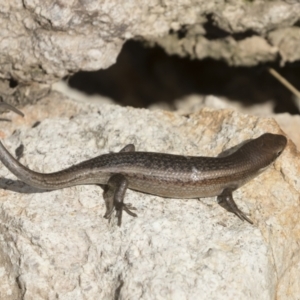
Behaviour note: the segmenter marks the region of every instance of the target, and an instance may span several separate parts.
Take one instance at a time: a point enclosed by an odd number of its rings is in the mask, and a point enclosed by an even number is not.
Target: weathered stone
[[[242,1],[238,0],[226,1],[187,0],[161,3],[153,0],[145,2],[135,1],[124,2],[112,1],[81,1],[65,0],[62,5],[61,1],[46,0],[24,1],[15,0],[2,2],[0,20],[0,76],[2,80],[16,83],[18,88],[35,84],[49,84],[80,70],[95,70],[104,69],[114,64],[124,42],[130,39],[138,39],[150,43],[158,43],[170,53],[176,53],[183,56],[200,59],[208,57],[224,60],[232,65],[252,66],[265,62],[274,61],[279,53],[283,56],[282,62],[299,59],[293,50],[289,51],[286,45],[278,42],[280,30],[284,30],[284,35],[291,38],[288,44],[292,43],[295,48],[298,38],[294,27],[290,27],[298,21],[300,10],[300,4],[296,1]],[[41,93],[36,92],[30,97],[26,98],[26,91],[23,90],[17,102],[35,101],[41,97]]]
[[[283,154],[269,169],[233,193],[238,206],[254,220],[253,226],[240,220],[220,207],[213,198],[195,200],[169,199],[128,191],[125,200],[137,208],[138,218],[132,218],[125,214],[121,228],[102,218],[105,210],[101,189],[97,186],[80,186],[42,193],[20,182],[1,164],[0,169],[0,228],[1,235],[0,260],[8,263],[2,264],[0,294],[3,299],[20,299],[19,294],[25,299],[111,299],[118,295],[125,299],[198,299],[200,294],[202,299],[296,299],[300,293],[299,276],[299,194],[300,190],[299,171],[299,153],[290,141]],[[58,93],[51,93],[48,97],[34,105],[24,107],[25,118],[9,114],[13,119],[13,123],[1,123],[1,139],[12,154],[22,142],[25,150],[20,162],[37,171],[44,172],[57,171],[84,160],[111,151],[118,151],[128,143],[134,143],[138,151],[156,151],[186,155],[213,156],[249,138],[257,137],[265,132],[281,133],[280,129],[273,119],[247,115],[228,109],[218,110],[204,108],[186,117],[171,112],[124,108],[108,104],[103,105],[75,103]],[[42,122],[37,126],[31,127],[38,121]]]

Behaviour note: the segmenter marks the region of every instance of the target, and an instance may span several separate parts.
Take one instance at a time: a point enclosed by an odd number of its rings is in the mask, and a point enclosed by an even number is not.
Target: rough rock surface
[[[80,70],[96,70],[108,67],[114,63],[125,40],[138,39],[162,45],[168,52],[199,59],[209,57],[226,60],[229,64],[251,66],[276,59],[278,54],[282,54],[282,62],[299,60],[299,28],[293,26],[299,20],[300,6],[299,1],[245,1],[239,0],[227,1],[183,0],[159,2],[154,0],[144,2],[132,1],[67,0],[62,2],[50,0],[3,1],[1,6],[0,23],[0,77],[2,81],[0,89],[12,103],[16,102],[34,101],[46,94],[47,87],[33,89],[33,83],[50,83]],[[31,87],[29,96],[27,89],[29,85]]]
[[[254,105],[246,107],[239,102],[231,101],[210,95],[210,96],[191,95],[180,99],[176,100],[174,104],[177,113],[181,115],[187,115],[198,112],[200,110],[206,107],[209,107],[215,109],[232,109],[243,113],[255,115],[263,117],[271,117],[275,119],[281,128],[290,138],[294,143],[299,151],[300,149],[300,138],[298,133],[300,126],[300,115],[291,115],[287,113],[277,114],[273,114],[274,106],[272,101],[262,104]],[[169,107],[158,105],[154,105],[149,109],[168,109]]]
[[[300,295],[299,275],[300,269],[299,242],[299,195],[300,189],[299,172],[299,154],[291,141],[281,157],[269,169],[234,193],[234,197],[240,208],[251,216],[254,225],[243,222],[217,205],[214,198],[196,200],[166,199],[131,191],[127,191],[126,200],[137,208],[138,218],[131,218],[125,214],[121,228],[102,218],[105,209],[100,186],[80,186],[42,193],[20,182],[1,164],[0,169],[0,244],[1,276],[0,291],[1,299],[71,299],[111,299],[120,297],[124,299],[197,299],[200,294],[203,299],[296,299]],[[265,132],[281,132],[274,119],[241,114],[229,109],[219,110],[204,108],[187,117],[164,111],[151,112],[143,109],[123,108],[108,104],[81,104],[65,99],[60,93],[54,93],[33,106],[24,107],[25,119],[9,113],[13,123],[2,123],[0,134],[1,138],[11,153],[22,143],[24,147],[24,154],[20,161],[36,171],[52,172],[109,151],[118,151],[127,143],[135,143],[137,150],[156,151],[189,155],[202,155],[213,156],[249,138],[256,137]]]

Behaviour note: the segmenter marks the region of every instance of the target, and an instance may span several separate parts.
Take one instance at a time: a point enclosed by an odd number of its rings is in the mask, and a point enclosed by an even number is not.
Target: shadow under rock
[[[52,190],[47,190],[39,189],[32,187],[23,182],[19,180],[13,180],[5,178],[0,178],[0,189],[7,190],[19,193],[27,194],[34,193],[42,193],[51,191]]]
[[[13,180],[5,178],[0,178],[0,189],[7,190],[19,193],[26,194],[39,193],[43,193],[52,191],[56,190],[60,190],[63,188],[53,189],[39,189],[31,186],[27,184],[22,181],[18,180]],[[106,188],[105,187],[105,185],[98,184],[94,184],[94,185],[99,187],[102,189]]]
[[[275,112],[288,112],[292,114],[299,114],[298,109],[293,99],[293,94],[268,73],[269,66],[277,69],[281,75],[298,89],[300,89],[300,65],[295,63],[288,64],[284,67],[280,67],[278,62],[263,64],[252,67],[230,66],[224,62],[211,59],[198,60],[176,55],[169,55],[161,48],[157,46],[152,48],[146,47],[141,42],[133,41],[128,41],[124,45],[116,63],[109,68],[91,72],[86,71],[78,72],[68,79],[69,86],[81,91],[89,95],[99,95],[111,98],[120,105],[127,106],[148,108],[155,104],[165,104],[172,110],[176,110],[176,100],[191,95],[214,95],[240,102],[245,107],[249,107],[255,104],[267,103],[272,100]],[[216,30],[210,30],[213,36]],[[223,36],[219,31],[216,36]]]

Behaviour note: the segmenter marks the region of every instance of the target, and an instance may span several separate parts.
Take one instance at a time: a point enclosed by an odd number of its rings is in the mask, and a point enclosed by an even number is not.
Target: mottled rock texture
[[[124,215],[122,227],[117,227],[115,220],[110,224],[102,218],[105,208],[101,188],[97,186],[78,186],[55,191],[40,192],[19,181],[1,164],[0,169],[0,242],[1,280],[0,289],[1,299],[106,299],[198,299],[200,294],[203,299],[297,299],[300,293],[299,276],[300,269],[299,244],[299,195],[300,189],[299,172],[299,155],[291,141],[282,155],[267,171],[233,193],[238,206],[254,220],[253,226],[239,219],[219,206],[215,198],[197,199],[167,199],[131,191],[126,193],[126,200],[137,208],[138,217],[134,218]],[[256,137],[265,132],[282,133],[274,119],[246,115],[229,109],[219,110],[204,107],[196,113],[181,117],[176,113],[119,107],[111,104],[85,104],[73,102],[58,93],[53,93],[33,106],[29,105],[24,107],[25,118],[8,114],[13,123],[1,123],[0,137],[12,154],[22,142],[25,150],[20,162],[35,170],[42,172],[53,172],[87,159],[111,151],[118,151],[128,143],[134,143],[138,151],[157,151],[177,154],[215,156],[224,150],[250,138]]]
[[[49,84],[80,70],[92,70],[105,69],[114,63],[125,41],[132,39],[139,39],[149,44],[158,43],[169,53],[175,53],[183,56],[200,59],[208,57],[225,60],[228,64],[239,66],[253,66],[263,62],[273,61],[280,55],[282,63],[299,60],[299,29],[296,25],[300,14],[300,3],[296,1],[246,1],[242,0],[224,1],[190,0],[165,1],[163,2],[154,0],[146,1],[67,0],[63,1],[43,0],[3,1],[0,10],[0,91],[11,103],[22,102],[34,102],[47,94]]]

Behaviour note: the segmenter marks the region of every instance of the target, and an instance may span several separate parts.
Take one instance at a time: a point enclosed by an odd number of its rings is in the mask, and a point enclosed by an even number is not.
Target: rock
[[[300,127],[300,116],[298,115],[291,115],[287,113],[283,113],[285,114],[278,114],[274,116],[275,119],[282,129],[290,138],[294,143],[296,146],[299,151],[300,149],[300,139],[298,131]]]
[[[0,219],[1,237],[0,258],[3,263],[0,290],[1,299],[110,299],[119,297],[123,299],[198,299],[200,294],[203,299],[296,299],[300,292],[299,275],[299,194],[300,190],[299,171],[299,154],[290,140],[288,146],[280,158],[269,169],[234,193],[234,197],[238,205],[255,222],[252,226],[221,208],[214,198],[198,199],[167,199],[131,191],[126,193],[126,201],[137,208],[138,218],[133,218],[124,214],[122,227],[116,226],[115,218],[110,224],[102,217],[105,210],[101,187],[96,186],[78,186],[55,191],[40,192],[20,182],[1,164],[0,169]],[[241,114],[231,109],[215,110],[211,108],[204,108],[186,117],[172,112],[125,108],[103,103],[102,105],[77,103],[56,92],[52,92],[49,96],[35,104],[24,107],[25,118],[9,114],[13,119],[13,123],[2,123],[0,135],[8,150],[12,153],[22,143],[24,147],[24,154],[20,161],[31,169],[42,172],[54,172],[79,162],[110,151],[118,151],[128,143],[134,143],[138,151],[155,151],[188,155],[215,156],[224,150],[265,132],[282,133],[274,119]]]
[[[247,1],[234,0],[227,2],[221,1],[189,0],[161,3],[154,1],[149,1],[142,4],[137,0],[126,3],[115,1],[64,1],[63,5],[58,1],[42,0],[27,0],[23,2],[14,0],[5,2],[1,5],[0,28],[1,35],[0,50],[2,54],[0,64],[1,85],[7,86],[6,101],[13,103],[34,102],[44,96],[51,84],[80,70],[90,71],[108,68],[115,63],[124,43],[131,39],[140,40],[152,45],[159,43],[167,52],[187,57],[201,59],[209,57],[225,61],[229,64],[237,66],[252,66],[276,60],[281,53],[283,63],[297,60],[299,55],[294,54],[299,34],[293,26],[299,18],[300,4],[296,1]],[[292,37],[292,50],[288,51],[285,43],[277,42],[283,39],[280,30],[284,30],[284,36]]]
[[[287,62],[293,62],[299,60],[300,58],[299,52],[300,30],[298,27],[290,27],[288,28],[281,28],[273,31],[269,33],[268,38],[271,44],[272,44],[277,47],[278,47],[280,53],[282,66],[283,65]]]
[[[274,109],[274,105],[272,101],[247,107],[243,106],[240,102],[229,100],[223,97],[224,98],[217,97],[212,95],[206,96],[194,95],[190,95],[175,101],[174,105],[176,112],[181,115],[188,115],[199,112],[201,109],[209,107],[215,109],[232,109],[238,111],[236,112],[264,117],[269,117],[274,118],[283,131],[286,133],[296,146],[300,150],[300,140],[298,132],[298,128],[300,127],[300,115],[291,115],[287,113],[277,114],[273,113]],[[156,110],[160,109],[171,110],[171,107],[160,104],[155,104],[150,107],[151,110]]]

